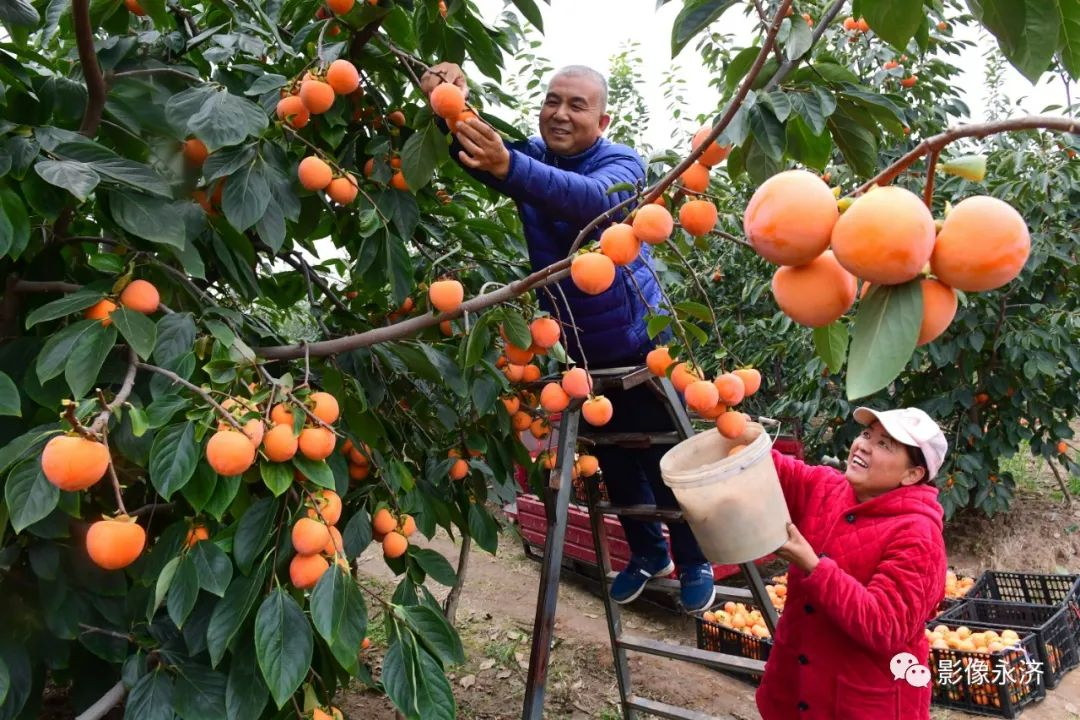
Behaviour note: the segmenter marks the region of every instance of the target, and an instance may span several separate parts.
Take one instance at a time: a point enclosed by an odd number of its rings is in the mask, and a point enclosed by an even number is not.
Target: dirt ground
[[[503,536],[497,556],[473,552],[458,615],[458,623],[468,661],[451,673],[460,718],[486,720],[520,717],[539,579],[539,564],[527,558],[512,527]],[[947,533],[951,565],[961,573],[974,575],[988,568],[1023,571],[1080,571],[1080,507],[1067,508],[1051,498],[1049,488],[1021,489],[1014,512],[996,519],[963,518],[951,523]],[[594,593],[596,584],[565,573],[560,589],[554,648],[549,674],[545,717],[618,719],[618,697],[602,603]],[[754,685],[701,667],[651,656],[631,655],[633,689],[643,696],[682,705],[723,718],[746,720],[758,717],[753,698]],[[687,617],[640,601],[624,612],[624,624],[636,635],[694,645],[694,623]],[[1080,720],[1080,671],[1072,672],[1041,702],[1027,707],[1022,716],[1027,720]],[[359,687],[342,698],[342,708],[352,717],[378,719],[395,717],[388,701]],[[359,559],[360,575],[391,592],[396,582],[374,546]],[[420,542],[456,563],[457,549],[446,536]],[[381,650],[380,623],[372,621],[371,664],[377,669]],[[979,716],[934,707],[933,720],[957,720]]]

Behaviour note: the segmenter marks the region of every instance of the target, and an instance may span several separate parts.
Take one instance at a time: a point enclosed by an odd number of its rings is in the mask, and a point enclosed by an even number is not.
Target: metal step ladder
[[[634,448],[675,444],[696,434],[689,417],[669,379],[655,377],[646,367],[593,370],[594,392],[601,393],[606,389],[626,390],[645,383],[662,400],[676,427],[675,433],[605,433],[598,431],[580,431],[580,401],[575,401],[563,414],[559,430],[557,455],[558,465],[551,473],[544,497],[548,528],[544,551],[522,720],[542,720],[545,687],[552,640],[572,478],[574,452],[579,436],[598,444]],[[604,514],[671,523],[684,521],[680,510],[647,505],[617,507],[601,499],[595,477],[585,481],[592,532],[601,579],[601,587],[623,717],[627,720],[639,719],[642,714],[686,720],[708,720],[714,716],[642,697],[633,692],[627,653],[652,654],[740,674],[759,675],[765,671],[763,661],[625,634],[619,605],[611,600],[608,590],[616,575],[611,568]],[[770,633],[775,631],[777,615],[754,562],[739,565],[749,588],[716,585],[716,601],[752,602],[760,609]],[[678,594],[679,582],[664,578],[651,580],[648,588]]]

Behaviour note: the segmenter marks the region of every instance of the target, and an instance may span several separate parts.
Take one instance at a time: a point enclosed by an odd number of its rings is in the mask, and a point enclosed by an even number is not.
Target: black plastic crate
[[[1030,630],[1036,635],[1040,659],[1043,664],[1045,686],[1050,689],[1056,687],[1065,673],[1080,664],[1080,651],[1073,623],[1077,619],[1073,606],[1061,607],[980,599],[968,599],[940,615],[938,621],[947,625],[976,623],[982,626],[997,629]]]
[[[965,597],[971,599],[985,599],[1043,605],[1063,606],[1069,602],[1080,607],[1080,574],[1044,574],[997,571],[990,570],[983,573]]]
[[[704,619],[706,613],[695,613],[697,644],[697,648],[720,652],[746,658],[767,661],[773,645],[772,637],[758,637],[747,631],[731,628],[720,623]],[[743,604],[748,611],[756,609],[754,605]],[[746,675],[732,675],[747,680]],[[714,611],[723,609],[718,606]]]
[[[973,713],[1008,718],[1017,718],[1025,706],[1045,697],[1044,675],[1032,671],[1030,662],[1040,658],[1038,636],[1030,630],[1018,629],[1020,643],[995,652],[975,652],[957,649],[931,648],[929,662],[932,678],[932,702],[937,705],[960,709]],[[971,623],[966,626],[979,631],[991,629],[997,632],[998,628]],[[954,630],[964,623],[945,623],[935,622],[927,625],[945,624]]]

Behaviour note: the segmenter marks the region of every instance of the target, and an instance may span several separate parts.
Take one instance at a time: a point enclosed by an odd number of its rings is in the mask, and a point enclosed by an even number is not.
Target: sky
[[[655,0],[551,0],[550,4],[536,0],[543,16],[545,32],[539,54],[548,57],[555,68],[570,64],[585,64],[604,72],[608,70],[610,57],[618,51],[624,42],[638,42],[644,63],[642,92],[648,107],[655,109],[644,142],[655,148],[670,147],[673,134],[671,123],[663,121],[666,106],[661,85],[663,72],[671,66],[670,39],[673,22],[683,5],[682,0],[673,0],[657,10]],[[965,98],[976,122],[984,118],[984,70],[983,53],[995,44],[994,38],[971,33],[960,36],[977,42],[977,47],[956,62],[966,70],[959,85],[972,89]],[[689,89],[701,89],[690,92],[690,115],[716,112],[719,95],[708,86],[709,76],[695,52],[693,40],[674,61],[681,67]],[[1026,98],[1020,107],[1029,112],[1040,112],[1049,104],[1064,104],[1064,91],[1060,81],[1035,88],[1009,65],[1004,84],[1005,93],[1013,99]],[[722,15],[718,24],[744,44],[753,35],[753,22],[743,14],[744,3],[739,3]],[[474,0],[484,19],[492,25],[508,4],[501,0]]]

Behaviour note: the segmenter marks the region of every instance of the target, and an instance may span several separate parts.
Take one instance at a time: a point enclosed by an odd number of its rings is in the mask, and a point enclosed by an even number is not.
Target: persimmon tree
[[[535,383],[569,364],[560,336],[577,330],[572,317],[537,312],[537,293],[556,299],[565,279],[592,293],[605,289],[643,241],[667,248],[669,264],[687,263],[678,232],[730,243],[713,229],[719,216],[742,216],[747,198],[700,201],[727,156],[727,177],[765,181],[789,160],[819,169],[834,137],[856,175],[869,177],[879,164],[858,141],[896,112],[890,96],[854,84],[844,63],[818,55],[822,30],[839,24],[840,1],[808,20],[790,12],[791,1],[761,4],[760,35],[729,64],[730,93],[716,122],[697,133],[691,154],[658,159],[645,187],[610,188],[624,199],[583,228],[567,259],[529,273],[514,205],[471,180],[449,159],[444,129],[475,113],[512,139],[521,135],[498,117],[505,52],[523,40],[520,20],[486,26],[471,3],[393,0],[224,4],[154,0],[12,2],[0,8],[8,36],[0,45],[3,117],[0,174],[4,346],[0,355],[4,491],[0,577],[12,620],[0,629],[0,718],[35,716],[45,685],[67,687],[72,705],[96,718],[125,697],[128,717],[333,717],[332,696],[353,677],[383,690],[405,717],[453,718],[457,710],[444,670],[463,659],[462,645],[427,585],[459,586],[457,572],[441,555],[408,539],[442,530],[494,553],[499,525],[484,503],[513,497],[515,464],[534,467],[517,434],[547,435],[547,415],[578,401],[593,425],[609,420],[611,404],[592,394],[586,359],[554,386]],[[703,357],[728,340],[708,306],[690,300],[657,307],[649,322],[655,333],[671,327],[677,340],[649,362],[688,390],[688,402],[736,436],[746,417],[730,408],[756,389],[756,372],[726,362],[716,382],[705,380]],[[921,2],[862,3],[869,29],[902,48],[930,22]],[[353,576],[350,563],[375,540],[401,581],[388,599]],[[447,84],[423,98],[417,77],[438,59],[474,64],[469,105]],[[734,3],[693,0],[684,5],[672,33],[676,54]],[[369,607],[378,606],[388,640],[377,679],[363,650]],[[542,17],[532,0],[514,0],[524,18],[540,29]],[[1032,54],[1011,37],[1009,51],[1028,62]],[[871,298],[912,292],[884,284]],[[600,230],[621,241],[593,249]],[[911,355],[914,336],[892,350]],[[583,455],[579,472],[597,471]]]

